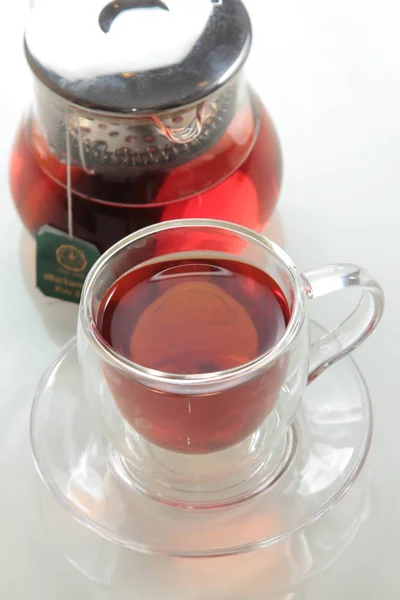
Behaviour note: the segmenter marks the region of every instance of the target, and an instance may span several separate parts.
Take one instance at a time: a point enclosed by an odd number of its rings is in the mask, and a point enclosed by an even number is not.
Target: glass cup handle
[[[378,324],[382,316],[384,305],[384,294],[382,289],[376,281],[367,271],[356,265],[350,264],[336,264],[309,270],[302,274],[305,284],[306,294],[308,299],[318,298],[339,290],[351,287],[358,287],[362,289],[362,297],[357,307],[342,324],[312,344],[310,355],[310,366],[308,382],[311,382],[333,364],[351,352],[369,336]]]

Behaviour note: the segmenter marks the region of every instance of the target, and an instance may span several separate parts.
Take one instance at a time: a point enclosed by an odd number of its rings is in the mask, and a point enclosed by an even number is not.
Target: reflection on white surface
[[[274,242],[284,249],[285,242],[284,229],[279,209],[274,211],[274,212],[270,218],[268,223],[263,233],[268,239]]]
[[[345,498],[317,523],[286,541],[266,549],[245,555],[222,558],[190,560],[141,555],[106,541],[76,522],[57,504],[39,481],[37,491],[41,509],[41,525],[49,537],[51,546],[60,550],[65,559],[79,571],[82,577],[82,591],[86,585],[96,599],[103,593],[106,600],[126,600],[134,598],[150,598],[168,600],[283,600],[299,600],[305,598],[305,582],[330,566],[351,542],[369,513],[369,473],[364,473]],[[65,569],[61,562],[58,568]]]
[[[304,468],[301,473],[301,482],[299,485],[299,494],[306,496],[312,496],[324,490],[333,484],[341,473],[345,472],[347,466],[351,460],[354,448],[341,448],[337,449],[321,443],[322,444],[316,444],[315,449],[311,454]]]
[[[317,406],[314,411],[314,421],[321,425],[334,425],[338,423],[343,423],[344,419],[349,423],[351,422],[355,423],[359,422],[362,417],[360,410],[357,406],[352,409],[343,401],[342,406],[339,399],[335,399],[335,411],[328,412],[322,409],[320,411]]]
[[[88,465],[88,457],[84,453],[77,468],[71,471],[68,482],[66,486],[66,496],[79,506],[81,510],[89,515],[98,514],[101,510],[104,500],[104,483],[100,475]]]

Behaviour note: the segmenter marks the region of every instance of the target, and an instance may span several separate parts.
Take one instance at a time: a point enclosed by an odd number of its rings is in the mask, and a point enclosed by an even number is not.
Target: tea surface
[[[289,308],[283,293],[278,285],[268,274],[249,264],[229,259],[212,259],[203,258],[162,261],[133,269],[116,281],[106,294],[101,304],[98,315],[98,327],[104,338],[117,352],[142,366],[174,374],[197,374],[227,370],[251,361],[274,346],[284,333],[289,317]]]

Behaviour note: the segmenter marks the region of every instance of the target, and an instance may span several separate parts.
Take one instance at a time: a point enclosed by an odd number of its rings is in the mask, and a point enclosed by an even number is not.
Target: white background
[[[400,285],[400,37],[398,31],[400,12],[398,0],[338,0],[329,3],[318,0],[247,0],[255,30],[254,50],[247,70],[276,123],[282,142],[285,161],[285,182],[278,213],[283,225],[286,250],[302,269],[337,261],[356,262],[370,269],[386,291],[387,305],[383,321],[375,336],[354,354],[371,390],[376,417],[374,442],[369,464],[372,474],[372,511],[370,517],[340,559],[306,588],[306,599],[393,600],[400,598],[400,579],[398,575],[400,527],[400,481],[399,402],[400,326],[399,307]],[[40,376],[61,345],[74,333],[76,308],[44,299],[33,287],[33,246],[17,218],[8,189],[8,155],[17,123],[30,95],[30,81],[22,54],[22,30],[27,2],[13,0],[2,5],[0,48],[1,63],[0,112],[0,187],[2,194],[0,218],[1,351],[0,438],[0,598],[11,600],[114,598],[113,591],[101,591],[89,586],[69,567],[61,574],[52,568],[52,551],[46,546],[36,504],[35,477],[28,446],[28,418],[32,397]],[[313,311],[329,323],[336,313],[336,303],[322,302]],[[145,590],[131,590],[130,599],[147,597]]]

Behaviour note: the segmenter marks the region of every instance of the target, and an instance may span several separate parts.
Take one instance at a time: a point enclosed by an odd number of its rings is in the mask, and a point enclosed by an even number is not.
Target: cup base
[[[187,456],[162,449],[147,442],[138,435],[130,438],[131,446],[131,459],[127,460],[110,444],[107,449],[111,467],[116,475],[129,487],[165,504],[182,509],[190,510],[197,509],[223,508],[240,503],[263,492],[276,483],[289,467],[296,453],[297,441],[296,428],[292,426],[285,437],[279,441],[271,451],[267,451],[271,422],[278,419],[274,413],[269,416],[268,422],[243,442],[229,449],[207,455],[193,455]]]
[[[35,463],[44,482],[63,508],[85,526],[112,541],[140,552],[185,557],[203,557],[232,555],[260,549],[281,541],[313,524],[343,497],[356,479],[365,461],[371,443],[372,425],[371,403],[365,383],[353,360],[347,357],[326,372],[308,387],[295,419],[292,432],[262,465],[258,470],[248,471],[246,480],[234,480],[244,463],[237,461],[238,470],[225,480],[220,477],[222,471],[226,473],[227,455],[214,459],[217,478],[213,481],[202,479],[196,502],[193,480],[183,477],[182,456],[174,455],[175,464],[158,449],[144,445],[139,451],[153,453],[153,479],[145,479],[108,445],[91,418],[85,399],[75,340],[71,340],[40,383],[34,402],[31,419],[31,440]],[[258,443],[263,447],[263,435],[260,429],[257,440],[253,436],[243,443],[249,448]],[[317,338],[326,332],[321,326],[311,323],[311,334]],[[243,455],[243,447],[238,446],[225,452]],[[157,481],[155,466],[166,476]],[[229,468],[233,469],[234,457],[230,454]],[[181,510],[201,507],[207,510]],[[168,489],[168,481],[175,485]]]

